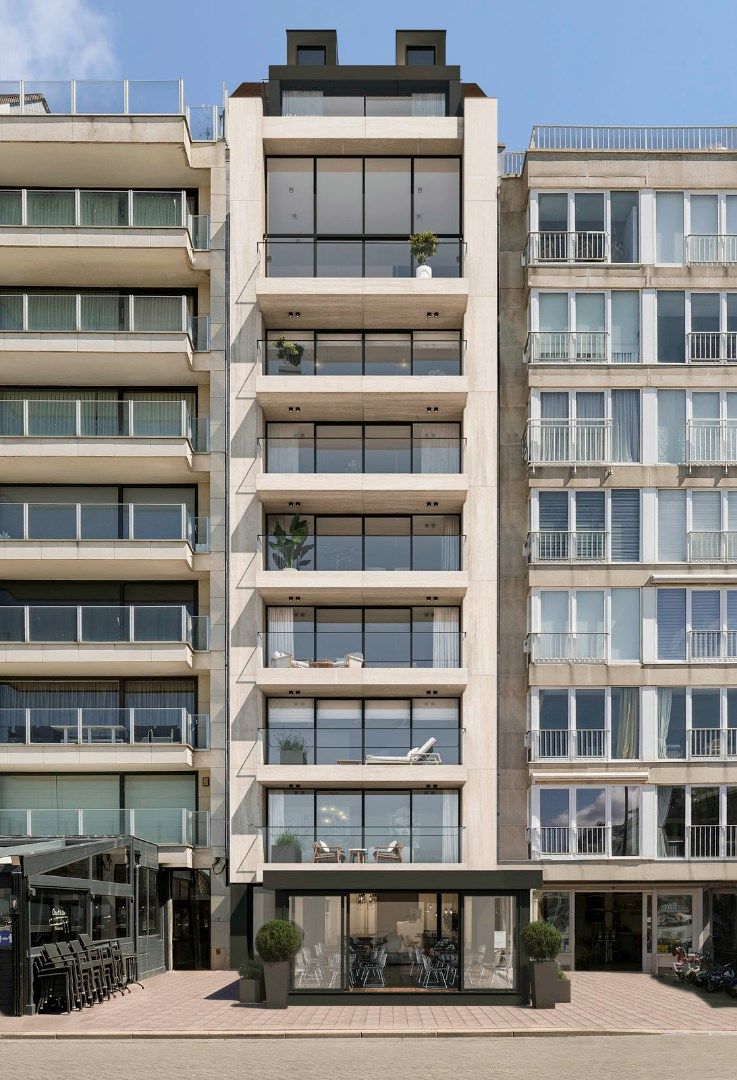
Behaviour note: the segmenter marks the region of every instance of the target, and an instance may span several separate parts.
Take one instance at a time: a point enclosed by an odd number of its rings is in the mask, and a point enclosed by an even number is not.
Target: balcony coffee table
[[[367,849],[363,848],[349,848],[348,850],[349,862],[354,863],[366,863]]]

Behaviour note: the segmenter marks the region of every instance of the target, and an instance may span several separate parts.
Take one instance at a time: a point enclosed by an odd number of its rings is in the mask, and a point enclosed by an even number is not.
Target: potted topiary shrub
[[[306,744],[302,737],[295,735],[285,735],[279,738],[280,758],[280,763],[286,765],[302,765],[306,763]]]
[[[290,962],[300,947],[302,938],[299,928],[292,922],[280,919],[274,919],[264,924],[257,933],[255,941],[256,949],[263,962],[264,972],[266,1005],[270,1008],[287,1008]]]
[[[285,365],[295,369],[299,369],[305,347],[282,336],[276,340],[277,358]]]
[[[412,234],[409,239],[410,252],[418,264],[414,275],[419,278],[432,278],[432,268],[427,264],[427,260],[437,254],[439,247],[439,240],[436,234],[431,231],[427,231],[419,233]]]
[[[535,921],[524,926],[521,932],[522,943],[531,963],[532,1002],[534,1008],[554,1008],[558,997],[558,966],[556,960],[562,944],[562,934],[553,924],[543,921]]]
[[[286,863],[302,862],[302,856],[300,840],[297,834],[287,831],[274,838],[271,849],[271,862]]]
[[[239,1001],[243,1004],[254,1004],[262,1001],[264,997],[263,983],[264,975],[263,964],[257,958],[248,958],[239,970],[240,977],[239,982]]]

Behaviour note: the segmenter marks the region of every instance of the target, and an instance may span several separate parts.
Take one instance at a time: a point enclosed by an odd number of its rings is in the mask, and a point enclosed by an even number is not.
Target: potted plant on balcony
[[[274,528],[273,537],[268,541],[271,552],[271,559],[276,569],[300,569],[309,563],[308,557],[314,546],[307,542],[309,531],[309,525],[306,519],[302,519],[298,513],[291,518],[288,533],[278,521]]]
[[[282,336],[276,340],[277,357],[283,364],[298,370],[306,347]]]
[[[299,837],[293,832],[286,831],[275,838],[271,846],[271,862],[286,863],[297,863],[302,861],[301,843]]]
[[[266,1003],[268,1008],[286,1008],[289,985],[289,963],[300,947],[302,939],[301,931],[294,923],[280,919],[273,919],[262,926],[256,935],[255,943],[257,952],[263,961]]]
[[[303,738],[298,735],[285,735],[279,738],[280,760],[280,764],[285,765],[301,765],[306,764],[306,751],[307,747]]]
[[[414,275],[419,278],[432,278],[432,268],[427,264],[427,260],[437,254],[439,247],[439,240],[436,234],[431,231],[427,231],[419,233],[412,234],[409,239],[410,252],[418,264]]]
[[[543,921],[535,921],[524,926],[521,932],[522,943],[531,963],[532,1002],[534,1008],[554,1008],[558,999],[558,966],[556,959],[562,945],[562,934],[553,924]]]
[[[261,961],[255,958],[248,958],[239,970],[240,977],[239,982],[239,1000],[241,1004],[253,1004],[263,1001],[264,995],[264,970]]]

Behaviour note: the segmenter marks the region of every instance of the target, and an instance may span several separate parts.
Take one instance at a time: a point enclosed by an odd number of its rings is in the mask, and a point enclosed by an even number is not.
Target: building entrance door
[[[172,870],[172,962],[174,970],[210,969],[210,881],[209,872],[201,870]]]
[[[642,971],[642,953],[643,893],[612,892],[608,893],[577,893],[575,904],[575,966],[577,970],[603,970]]]

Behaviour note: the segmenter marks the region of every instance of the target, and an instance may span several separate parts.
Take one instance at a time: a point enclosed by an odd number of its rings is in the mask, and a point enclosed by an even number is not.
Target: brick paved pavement
[[[572,1003],[548,1012],[513,1006],[442,1004],[392,1005],[387,997],[372,1005],[351,1001],[331,1006],[302,1004],[274,1012],[261,1006],[240,1006],[237,1002],[235,972],[172,972],[146,980],[145,989],[134,988],[132,993],[78,1013],[15,1018],[0,1017],[0,1036],[47,1034],[70,1036],[85,1034],[217,1034],[267,1036],[387,1034],[516,1034],[691,1031],[706,1032],[737,1032],[737,1001],[722,994],[706,995],[668,981],[641,974],[577,973],[572,974]]]
[[[96,1080],[161,1080],[252,1080],[358,1080],[448,1080],[449,1076],[472,1080],[538,1080],[545,1075],[575,1080],[689,1080],[696,1076],[711,1080],[734,1080],[737,1034],[697,1035],[676,1034],[665,1036],[600,1037],[596,1038],[430,1039],[331,1039],[318,1042],[314,1039],[264,1040],[203,1039],[193,1040],[28,1040],[7,1042],[2,1045],[3,1075],[16,1080],[79,1080],[80,1076]]]

